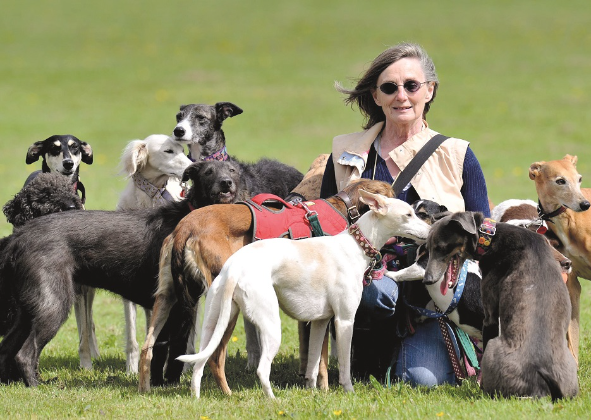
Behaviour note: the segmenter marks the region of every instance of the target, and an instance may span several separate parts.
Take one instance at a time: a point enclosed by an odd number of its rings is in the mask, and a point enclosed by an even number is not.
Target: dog
[[[91,146],[85,142],[72,135],[53,135],[44,140],[33,143],[28,149],[26,157],[26,164],[31,164],[42,158],[42,170],[31,173],[25,182],[25,186],[40,173],[57,172],[69,178],[75,191],[80,191],[83,205],[86,199],[84,186],[79,179],[79,167],[81,162],[85,163],[89,165],[93,163],[93,154]]]
[[[189,156],[192,160],[198,161],[219,160],[225,161],[230,159],[239,165],[248,189],[272,194],[284,198],[302,181],[304,175],[295,168],[272,159],[262,159],[255,163],[244,163],[227,154],[225,135],[221,128],[225,119],[241,114],[243,110],[231,102],[218,102],[214,106],[202,104],[181,105],[180,110],[176,115],[177,123],[173,131],[174,140],[187,145],[190,151]]]
[[[397,271],[386,270],[384,275],[397,282],[422,280],[431,300],[426,307],[426,314],[435,314],[438,309],[447,314],[447,317],[470,336],[482,342],[482,328],[484,317],[480,291],[481,275],[477,264],[471,261],[468,262],[464,286],[458,302],[452,307],[452,300],[455,295],[455,290],[458,285],[460,266],[454,266],[435,282],[428,284],[424,282],[425,270],[429,256],[425,245],[421,245],[417,253],[417,261],[410,266]],[[446,207],[430,200],[419,200],[412,204],[412,208],[420,219],[431,225],[438,219],[446,215],[450,214]]]
[[[190,319],[199,298],[219,273],[226,260],[240,248],[252,242],[255,236],[255,221],[249,207],[241,203],[229,206],[214,206],[195,211],[181,221],[163,244],[160,265],[159,284],[150,327],[141,354],[139,392],[147,392],[150,388],[150,368],[154,341],[167,319],[171,309],[175,308],[186,311],[185,319]],[[361,189],[393,198],[393,192],[390,184],[379,181],[361,180],[346,187],[341,193],[325,200],[352,223],[362,214],[369,210],[368,206],[359,200],[359,193]],[[215,355],[209,361],[211,369],[218,384],[224,393],[230,395],[231,391],[227,383],[224,370],[226,347],[234,326],[232,325]],[[300,373],[305,373],[309,332],[300,323]],[[327,364],[327,348],[323,348],[323,357],[320,369],[320,384],[323,389],[328,389]],[[260,352],[257,341],[251,346],[252,334],[248,334],[248,323],[244,322],[247,329],[247,349],[250,359],[253,353],[257,354],[250,363],[258,363]],[[279,232],[287,232],[291,228],[286,226]],[[188,325],[184,325],[185,332],[177,335],[185,336]],[[308,204],[312,210],[316,207]],[[256,224],[260,226],[260,219]]]
[[[183,146],[174,141],[168,136],[160,134],[155,134],[147,137],[143,140],[131,140],[123,151],[120,162],[121,170],[128,178],[128,182],[120,196],[116,209],[121,210],[147,209],[163,205],[170,201],[180,201],[182,191],[180,183],[184,170],[192,163],[184,153]],[[138,373],[137,367],[139,358],[139,348],[136,337],[136,305],[130,301],[123,299],[125,317],[126,369],[127,373]],[[93,366],[87,362],[98,356],[98,347],[94,330],[94,323],[92,319],[92,301],[84,310],[87,325],[83,325],[79,322],[81,328],[79,354],[84,368],[89,369]],[[149,325],[150,309],[145,308],[147,324]]]
[[[62,175],[54,172],[55,173],[41,173],[28,183],[10,200],[3,206],[3,210],[8,222],[12,224],[14,230],[18,229],[28,221],[41,216],[53,213],[79,209],[83,208],[81,198],[76,194],[72,188],[70,180]]]
[[[578,394],[577,363],[567,347],[566,334],[570,318],[571,307],[567,290],[562,281],[559,266],[555,262],[548,242],[540,235],[523,228],[485,218],[481,213],[461,212],[444,217],[433,224],[427,240],[429,256],[424,281],[428,284],[437,282],[445,273],[451,261],[457,261],[459,267],[467,259],[478,260],[482,274],[481,291],[485,317],[483,328],[483,344],[484,352],[481,365],[481,388],[491,396],[545,397],[549,395],[554,400],[565,397],[573,397]]]
[[[256,242],[240,249],[228,259],[207,293],[200,354],[180,356],[178,360],[195,364],[191,385],[192,392],[197,398],[200,393],[200,383],[205,363],[217,348],[225,333],[230,322],[240,311],[257,327],[262,347],[257,373],[267,397],[274,398],[269,379],[271,363],[279,348],[281,337],[280,308],[292,318],[311,322],[311,328],[307,386],[315,388],[322,344],[329,320],[334,316],[339,359],[339,381],[346,391],[353,391],[350,372],[350,349],[354,318],[361,296],[365,271],[375,263],[380,249],[391,236],[402,236],[424,241],[430,227],[418,218],[407,203],[360,190],[360,199],[369,205],[370,211],[362,216],[349,229],[334,236],[316,237],[300,241],[279,238]]]
[[[30,220],[52,213],[82,209],[82,203],[80,197],[73,191],[70,180],[58,173],[41,173],[25,186],[10,200],[2,208],[8,222],[13,225],[13,231],[17,230]],[[10,293],[0,290],[0,336],[4,336],[13,322],[16,314],[14,302],[10,297]],[[0,239],[0,254],[8,241],[6,237]],[[2,283],[0,279],[0,288]]]
[[[561,245],[558,250],[572,261],[572,270],[568,277],[567,283],[572,309],[572,313],[568,333],[568,340],[569,346],[578,363],[579,340],[580,299],[581,289],[578,277],[591,279],[591,252],[587,240],[591,234],[591,212],[587,211],[591,206],[591,188],[581,188],[582,177],[576,169],[577,157],[566,154],[561,160],[534,162],[529,169],[529,178],[534,181],[539,203],[539,211],[541,219],[549,221],[548,228],[557,238]]]
[[[0,343],[0,383],[14,380],[13,371],[29,386],[36,386],[39,382],[37,369],[40,353],[66,320],[74,299],[74,288],[79,285],[108,290],[146,308],[152,308],[157,284],[159,254],[164,238],[170,234],[179,221],[193,209],[216,203],[216,197],[201,192],[205,187],[195,168],[202,164],[190,165],[183,174],[183,181],[194,183],[185,199],[155,208],[130,211],[105,211],[93,210],[56,213],[31,220],[7,238],[0,260],[0,276],[3,292],[14,298],[18,319]],[[166,381],[178,383],[183,364],[169,359],[166,372]],[[166,357],[166,347],[159,345],[159,353],[154,361],[158,367]],[[154,368],[153,383],[164,384],[163,372]],[[164,341],[169,341],[165,326],[163,333]],[[41,242],[39,238],[52,238]],[[171,317],[170,323],[179,321]],[[169,357],[176,356],[171,352]]]

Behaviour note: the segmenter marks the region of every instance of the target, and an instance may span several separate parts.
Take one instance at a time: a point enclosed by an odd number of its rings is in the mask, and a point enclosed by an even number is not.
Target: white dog
[[[267,396],[274,398],[269,379],[272,360],[278,351],[281,339],[280,308],[293,319],[311,322],[309,354],[306,378],[307,386],[315,388],[322,344],[329,320],[334,316],[337,340],[339,367],[339,381],[346,391],[353,391],[350,374],[350,356],[354,317],[361,298],[365,273],[381,256],[378,251],[391,236],[402,236],[417,240],[425,240],[430,227],[416,216],[410,205],[400,200],[388,198],[360,190],[361,200],[369,205],[370,211],[361,217],[352,228],[337,235],[294,241],[287,239],[270,239],[253,243],[242,248],[229,258],[208,292],[206,299],[200,351],[197,355],[180,356],[178,360],[195,364],[191,388],[197,398],[200,393],[200,384],[205,363],[219,344],[230,321],[242,310],[245,317],[255,325],[260,336],[261,356],[257,373]]]
[[[149,136],[143,140],[133,140],[129,142],[122,154],[120,163],[123,171],[129,180],[118,201],[117,210],[128,210],[157,207],[168,200],[180,200],[181,187],[179,181],[182,177],[185,168],[192,163],[185,154],[183,146],[166,135],[157,134]],[[92,369],[91,356],[97,357],[99,353],[92,321],[92,302],[76,317],[80,334],[80,340],[79,351],[82,367]],[[125,339],[126,343],[126,372],[131,373],[138,373],[139,349],[136,337],[136,305],[124,299],[124,306],[126,325]],[[148,324],[151,311],[146,309],[146,316]]]

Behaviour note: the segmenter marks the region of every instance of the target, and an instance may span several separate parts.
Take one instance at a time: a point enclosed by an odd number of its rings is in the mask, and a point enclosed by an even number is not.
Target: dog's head
[[[16,195],[3,206],[3,211],[9,223],[13,224],[14,228],[18,228],[30,220],[47,214],[79,209],[83,208],[82,202],[80,198],[75,192],[69,179],[57,173],[40,173],[28,184],[19,191]]]
[[[449,214],[448,209],[444,206],[430,200],[417,200],[411,205],[417,217],[425,222],[430,225],[431,225],[437,220]]]
[[[586,211],[591,207],[591,204],[581,191],[582,176],[578,172],[576,168],[577,156],[572,156],[567,154],[563,159],[546,162],[544,161],[534,163],[530,166],[529,173],[529,178],[535,181],[536,189],[540,202],[545,211],[550,212],[555,210],[563,206],[577,212]]]
[[[56,172],[68,177],[73,181],[76,181],[80,163],[83,162],[90,165],[93,161],[93,155],[91,146],[85,142],[72,135],[54,135],[44,140],[38,141],[29,147],[26,157],[26,163],[30,164],[39,160],[40,156],[43,160],[42,171],[46,173],[49,172]]]
[[[245,195],[240,167],[234,161],[205,161],[191,164],[184,172],[182,179],[183,182],[187,182],[192,179],[193,185],[189,192],[188,198],[192,204],[198,203],[200,207],[213,204],[226,204],[250,198]]]
[[[223,123],[226,118],[235,116],[240,114],[244,111],[237,106],[229,102],[219,102],[214,105],[198,104],[181,105],[179,111],[176,116],[177,124],[173,131],[174,140],[188,144],[198,144],[202,149],[210,142],[224,142],[223,133],[221,129]],[[220,144],[220,149],[225,144]]]
[[[384,196],[380,194],[375,194],[359,189],[360,201],[368,205],[372,214],[379,219],[379,228],[381,235],[390,235],[386,239],[396,236],[400,236],[422,242],[426,239],[430,228],[427,224],[418,218],[409,204],[401,200]],[[366,213],[357,223],[362,223],[362,219],[367,219],[370,214]]]
[[[122,153],[121,162],[122,170],[126,175],[131,176],[138,172],[148,179],[176,177],[180,179],[183,175],[184,171],[191,163],[190,159],[185,155],[183,146],[174,140],[170,136],[159,134],[149,136],[143,140],[134,140],[130,141]]]
[[[483,218],[482,214],[474,212],[458,212],[446,216],[440,219],[433,224],[427,240],[426,246],[429,253],[429,258],[422,283],[429,284],[434,284],[443,278],[449,267],[459,269],[467,258],[473,258],[473,254],[476,248],[476,244],[478,240],[478,227],[482,222]]]

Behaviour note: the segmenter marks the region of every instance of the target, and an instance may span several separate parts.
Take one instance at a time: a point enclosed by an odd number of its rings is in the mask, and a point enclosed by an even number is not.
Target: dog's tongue
[[[454,261],[452,260],[448,266],[445,276],[444,281],[441,282],[440,286],[440,290],[442,295],[445,296],[448,290],[449,284],[454,281],[453,280],[453,275],[454,271],[453,267]]]

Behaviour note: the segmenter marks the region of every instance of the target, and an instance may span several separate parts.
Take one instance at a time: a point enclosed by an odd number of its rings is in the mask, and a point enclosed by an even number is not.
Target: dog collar
[[[347,213],[350,223],[354,223],[360,216],[359,212],[356,206],[352,204],[351,200],[347,193],[343,191],[339,191],[336,195],[345,205],[347,209]]]
[[[349,226],[348,231],[360,246],[364,252],[371,260],[368,267],[365,271],[363,281],[364,286],[369,285],[374,277],[372,272],[381,270],[382,256],[378,249],[376,249],[362,233],[357,224],[353,224]]]
[[[228,156],[226,147],[224,146],[222,149],[209,156],[203,157],[199,160],[206,161],[226,161],[228,160]]]
[[[496,232],[496,221],[490,218],[485,218],[479,228],[479,232],[480,232],[476,248],[477,257],[480,257],[485,254],[488,250],[491,243],[492,239]]]
[[[141,175],[138,173],[134,173],[132,177],[136,186],[141,190],[147,194],[152,200],[153,206],[162,205],[167,203],[173,201],[172,196],[167,192],[165,187],[161,188],[158,188],[152,184]]]
[[[538,209],[537,207],[539,217],[543,220],[548,221],[552,223],[554,223],[551,219],[565,212],[566,211],[566,207],[562,205],[559,208],[552,212],[547,214],[544,211],[540,202],[539,200],[538,203]]]

